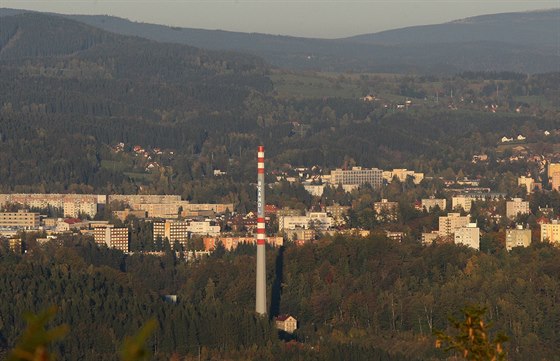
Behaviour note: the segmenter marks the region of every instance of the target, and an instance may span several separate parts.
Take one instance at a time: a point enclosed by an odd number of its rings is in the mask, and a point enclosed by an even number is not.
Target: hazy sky
[[[4,7],[63,13],[96,14],[114,15],[136,21],[186,27],[301,36],[333,38],[373,32],[406,26],[439,23],[476,15],[505,12],[513,12],[540,9],[560,8],[560,0],[525,0],[517,1],[495,0],[410,0],[406,1],[400,0],[258,0],[251,1],[241,0],[154,0],[150,1],[132,0],[109,1],[105,0],[76,0],[70,1],[48,0],[0,0],[0,7]]]

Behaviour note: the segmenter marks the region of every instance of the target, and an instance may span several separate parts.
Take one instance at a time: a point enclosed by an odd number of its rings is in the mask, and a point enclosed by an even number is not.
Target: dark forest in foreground
[[[294,337],[302,344],[288,344],[281,342],[270,320],[257,318],[254,313],[254,247],[241,247],[234,253],[216,252],[209,258],[189,265],[170,254],[160,258],[142,255],[126,256],[120,252],[97,248],[86,240],[68,238],[60,244],[31,245],[31,250],[26,256],[18,256],[2,248],[0,255],[1,287],[4,301],[0,305],[0,333],[6,346],[11,346],[23,327],[22,315],[24,311],[38,311],[54,304],[61,306],[55,322],[69,324],[72,331],[56,348],[64,360],[74,360],[81,356],[83,360],[116,359],[123,336],[133,334],[149,319],[155,317],[159,326],[148,342],[158,359],[165,359],[175,352],[182,356],[197,356],[200,346],[207,356],[235,359],[297,359],[338,360],[340,355],[354,350],[356,360],[395,360],[440,359],[445,355],[434,349],[433,329],[447,329],[449,316],[457,316],[464,305],[477,304],[487,307],[487,317],[511,339],[507,344],[510,360],[557,360],[560,341],[560,312],[556,302],[560,296],[560,284],[557,278],[559,250],[543,243],[526,248],[487,254],[454,245],[423,246],[397,243],[375,236],[367,239],[341,238],[328,239],[302,247],[288,246],[281,251],[269,249],[267,262],[270,314],[289,313],[297,317],[300,326]],[[164,294],[178,294],[178,304],[166,303],[161,299]]]

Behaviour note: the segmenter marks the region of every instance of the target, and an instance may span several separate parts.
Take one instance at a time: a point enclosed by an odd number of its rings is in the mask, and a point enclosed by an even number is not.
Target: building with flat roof
[[[49,207],[53,208],[64,209],[65,216],[73,217],[77,217],[80,212],[94,218],[97,212],[97,204],[103,202],[106,196],[93,194],[55,194],[27,193],[15,193],[13,194],[0,194],[0,205],[10,204],[9,203],[21,205],[32,208],[44,209]]]
[[[418,173],[414,171],[405,169],[394,169],[390,171],[383,171],[383,178],[387,183],[391,183],[395,177],[401,182],[405,182],[410,176],[414,183],[415,184],[419,184],[424,178],[424,173]]]
[[[447,201],[445,198],[441,199],[440,199],[433,197],[429,197],[431,198],[423,199],[421,200],[421,204],[422,208],[429,212],[432,208],[439,207],[440,210],[445,211],[447,205]]]
[[[375,189],[381,187],[383,180],[383,171],[379,169],[375,168],[369,169],[358,167],[354,167],[350,170],[335,169],[331,171],[331,182],[335,187],[339,184],[343,185],[360,185],[368,183],[372,185]]]
[[[40,224],[40,213],[30,212],[26,210],[20,210],[16,212],[0,212],[0,227],[18,228],[25,229],[37,229]]]
[[[105,245],[109,248],[112,248],[120,250],[124,252],[129,252],[129,231],[127,227],[115,227],[112,225],[96,225],[93,230],[93,234],[95,242],[100,245]]]
[[[325,212],[309,212],[304,216],[281,216],[278,218],[279,226],[279,232],[286,231],[289,236],[290,234],[290,230],[300,229],[313,229],[319,231],[324,231],[332,227],[334,223],[334,219]]]
[[[535,182],[532,177],[523,176],[519,176],[521,177],[518,177],[518,186],[526,189],[527,194],[532,193],[535,187]]]
[[[520,198],[515,198],[511,200],[506,202],[506,217],[510,219],[515,219],[518,215],[523,214],[530,214],[529,203],[528,201],[524,201]]]
[[[176,241],[177,241],[186,247],[189,238],[188,221],[170,220],[163,221],[157,221],[153,222],[153,240],[156,241],[158,237],[161,237],[163,240],[167,238],[172,245]]]
[[[456,229],[454,235],[454,244],[462,244],[475,249],[478,250],[480,249],[480,230],[475,223],[470,223],[462,227]]]
[[[438,235],[441,237],[445,237],[454,234],[456,230],[469,224],[470,220],[470,216],[462,216],[458,213],[450,213],[446,216],[439,216],[439,226]]]
[[[396,221],[398,217],[398,202],[391,202],[386,199],[383,199],[379,202],[374,202],[373,207],[376,214],[376,219],[379,221],[385,221],[383,222],[392,221]]]
[[[549,223],[540,223],[541,230],[541,234],[540,238],[541,242],[547,242],[555,244],[560,244],[560,222],[557,220],[553,220]]]
[[[513,229],[506,229],[506,248],[509,252],[515,247],[526,247],[530,246],[531,242],[531,229],[524,229],[522,225],[518,225]]]

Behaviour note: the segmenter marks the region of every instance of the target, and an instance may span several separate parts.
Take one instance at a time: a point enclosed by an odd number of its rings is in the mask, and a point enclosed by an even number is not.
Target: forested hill
[[[351,71],[418,73],[453,73],[465,70],[478,71],[513,71],[531,73],[557,71],[560,60],[556,50],[559,15],[558,9],[549,11],[490,15],[460,20],[451,23],[399,29],[373,34],[368,34],[342,39],[318,39],[251,33],[246,33],[173,27],[135,22],[111,16],[69,15],[64,16],[115,33],[138,36],[162,42],[186,44],[207,49],[240,51],[258,55],[274,66],[292,69],[308,69],[328,71]],[[22,10],[0,9],[0,16],[26,12]]]
[[[479,42],[483,41],[492,42],[501,42],[511,44],[517,47],[532,46],[538,45],[556,47],[557,43],[560,19],[560,9],[551,9],[553,10],[497,14],[477,16],[440,24],[408,27],[369,34],[365,34],[346,38],[346,40],[375,44],[415,44]]]
[[[101,167],[101,153],[104,145],[122,142],[189,150],[191,154],[199,152],[205,140],[217,133],[246,130],[254,126],[254,119],[247,123],[241,118],[232,119],[232,114],[241,109],[250,94],[264,94],[272,90],[272,83],[266,75],[267,68],[261,58],[237,53],[204,50],[177,44],[164,44],[140,38],[113,34],[64,18],[33,13],[2,17],[0,24],[0,148],[1,178],[12,185],[67,183],[106,184],[120,184],[124,177]]]

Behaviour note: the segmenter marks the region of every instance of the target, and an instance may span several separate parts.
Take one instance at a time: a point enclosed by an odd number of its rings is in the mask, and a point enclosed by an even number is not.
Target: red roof
[[[64,219],[64,222],[70,224],[80,223],[83,221],[77,218],[67,218],[69,219]]]
[[[282,314],[284,315],[280,315],[275,318],[279,321],[285,321],[292,316],[288,314]]]

